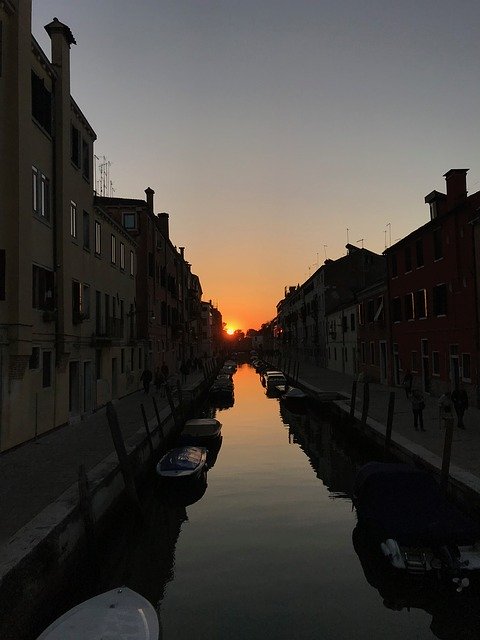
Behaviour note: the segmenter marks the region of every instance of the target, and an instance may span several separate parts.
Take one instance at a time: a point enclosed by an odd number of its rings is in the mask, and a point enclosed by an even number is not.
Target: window
[[[361,327],[364,323],[364,303],[362,302],[357,305],[358,323]]]
[[[348,320],[347,316],[342,316],[342,329],[343,333],[347,332],[348,330]]]
[[[53,272],[37,266],[33,264],[32,275],[32,307],[41,310],[53,310],[53,283],[54,279]]]
[[[439,352],[437,351],[432,351],[432,375],[436,376],[440,375]]]
[[[136,229],[136,214],[134,213],[123,213],[123,225],[125,229],[129,230]]]
[[[381,296],[377,298],[377,308],[375,313],[374,320],[376,322],[383,323],[384,321],[384,298],[385,297]]]
[[[40,366],[40,348],[38,347],[32,347],[32,351],[31,355],[29,359],[29,369],[32,370],[38,370]]]
[[[392,278],[397,277],[398,273],[397,262],[397,256],[396,254],[392,254],[390,259],[391,273]]]
[[[82,142],[82,172],[83,178],[90,182],[90,154],[88,142],[84,140]]]
[[[0,78],[2,77],[3,63],[3,57],[2,59],[3,53],[3,24],[1,20],[0,23]]]
[[[427,311],[426,290],[422,289],[415,292],[415,315],[416,319],[422,319],[427,317]]]
[[[132,251],[130,251],[130,275],[133,276],[134,274],[134,252]]]
[[[375,302],[373,299],[369,299],[367,303],[367,308],[366,319],[368,323],[372,323],[374,321],[375,313]]]
[[[32,167],[32,208],[34,213],[39,214],[39,183],[38,170],[34,167]]]
[[[95,364],[96,376],[96,380],[100,380],[102,376],[102,353],[101,349],[97,349],[96,351]]]
[[[423,267],[424,265],[423,241],[422,239],[418,239],[420,240],[417,240],[415,245],[416,255],[416,264],[417,268]]]
[[[114,234],[111,234],[111,262],[112,264],[116,264],[116,238]]]
[[[375,344],[372,340],[372,342],[370,342],[370,363],[373,365],[375,365]]]
[[[409,272],[412,271],[412,258],[411,247],[406,247],[405,250],[405,272]]]
[[[414,372],[418,372],[419,368],[418,356],[418,352],[416,351],[412,351],[411,354],[411,371]]]
[[[86,319],[90,319],[90,287],[87,283],[82,285],[81,309],[82,316]]]
[[[405,295],[404,300],[405,318],[408,322],[408,320],[413,320],[414,318],[414,310],[413,297],[413,293],[409,293]]]
[[[90,234],[89,217],[89,213],[85,211],[83,211],[83,247],[86,249],[90,249]]]
[[[120,245],[120,267],[123,271],[125,268],[125,247],[124,243],[121,242]]]
[[[121,348],[121,368],[120,366],[121,373],[124,373],[125,371],[125,349],[123,348]]]
[[[81,311],[82,305],[81,290],[81,286],[78,281],[72,280],[72,320],[74,324],[81,322]]]
[[[80,167],[80,132],[72,123],[71,128],[71,160],[74,165],[78,168]]]
[[[100,255],[101,253],[101,226],[100,222],[96,221],[95,222],[95,254]]]
[[[44,351],[42,355],[42,387],[46,388],[51,386],[52,377],[51,374],[51,369],[52,357],[51,351]]]
[[[6,252],[4,249],[0,249],[0,300],[2,301],[6,299]]]
[[[50,186],[49,179],[35,167],[32,167],[32,208],[34,213],[48,220],[50,219]]]
[[[356,314],[352,313],[350,315],[350,327],[351,331],[355,331],[355,315]]]
[[[433,311],[436,316],[443,316],[447,314],[447,288],[446,284],[439,284],[433,288]]]
[[[51,134],[52,112],[52,105],[51,92],[46,88],[43,80],[32,71],[31,74],[31,100],[32,116],[43,129],[49,134]]]
[[[70,225],[71,237],[73,238],[77,238],[77,215],[76,204],[72,201],[70,205]]]
[[[443,256],[442,232],[441,228],[440,228],[434,230],[433,235],[434,260],[440,260]]]
[[[401,300],[398,296],[392,300],[392,318],[393,322],[400,322],[402,319],[402,311]]]
[[[463,353],[461,357],[462,357],[462,380],[468,382],[472,381],[471,380],[471,375],[470,358],[470,354],[464,353]]]

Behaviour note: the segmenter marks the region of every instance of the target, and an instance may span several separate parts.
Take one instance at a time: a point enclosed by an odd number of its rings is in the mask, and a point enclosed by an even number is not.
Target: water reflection
[[[460,594],[455,591],[450,583],[442,583],[433,575],[419,578],[394,569],[387,564],[382,556],[370,541],[367,532],[358,524],[352,532],[352,542],[361,564],[366,580],[379,594],[385,607],[397,612],[421,609],[432,616],[430,628],[435,637],[445,640],[456,640],[480,637],[480,614],[478,610],[479,596],[479,585],[474,585]]]
[[[352,485],[354,476],[355,462],[342,445],[343,437],[341,432],[337,429],[333,428],[330,420],[323,419],[318,415],[312,416],[310,408],[301,414],[292,412],[289,406],[283,402],[280,402],[280,413],[282,421],[288,428],[289,442],[297,444],[305,453],[313,470],[329,491],[332,498],[350,499]]]

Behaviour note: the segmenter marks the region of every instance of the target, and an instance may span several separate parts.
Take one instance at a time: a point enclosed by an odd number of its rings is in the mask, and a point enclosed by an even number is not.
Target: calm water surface
[[[297,415],[284,409],[277,398],[267,398],[254,369],[242,364],[235,375],[235,406],[216,413],[223,425],[223,442],[214,466],[208,471],[208,487],[198,501],[187,507],[160,499],[157,492],[150,499],[148,521],[139,533],[124,534],[125,550],[121,555],[112,553],[111,566],[101,585],[107,588],[124,583],[148,597],[157,606],[164,640],[202,639],[332,639],[479,638],[479,600],[473,591],[458,598],[454,594],[388,582],[372,555],[363,549],[361,537],[354,532],[356,520],[348,495],[357,462],[369,459],[369,451],[346,450],[345,439],[321,416]]]

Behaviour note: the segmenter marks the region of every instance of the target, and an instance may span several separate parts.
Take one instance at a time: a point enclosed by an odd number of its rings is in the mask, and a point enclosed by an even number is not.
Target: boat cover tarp
[[[368,524],[382,539],[393,538],[401,545],[416,546],[468,545],[480,538],[480,527],[444,497],[438,485],[432,476],[409,465],[371,462],[360,469],[355,480],[354,493],[359,521]]]

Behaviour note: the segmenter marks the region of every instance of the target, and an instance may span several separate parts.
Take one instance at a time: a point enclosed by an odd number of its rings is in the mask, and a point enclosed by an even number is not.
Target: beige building
[[[5,450],[58,426],[79,419],[107,401],[138,388],[138,361],[142,362],[141,346],[135,344],[135,243],[125,231],[100,210],[93,207],[93,143],[97,136],[70,94],[70,48],[75,41],[70,29],[55,19],[46,28],[52,43],[52,61],[48,59],[31,34],[31,0],[5,0],[0,3],[1,48],[0,63],[0,432],[0,450]]]

